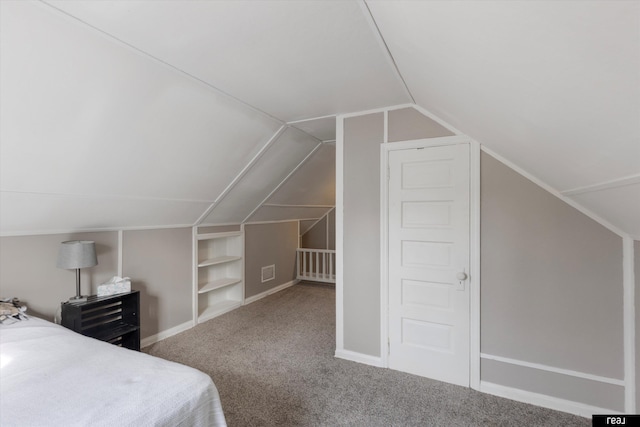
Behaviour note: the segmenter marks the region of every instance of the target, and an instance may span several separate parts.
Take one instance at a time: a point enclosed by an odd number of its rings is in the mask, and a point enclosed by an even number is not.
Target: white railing
[[[335,250],[315,249],[301,248],[297,250],[297,278],[300,280],[307,280],[319,282],[335,283]]]

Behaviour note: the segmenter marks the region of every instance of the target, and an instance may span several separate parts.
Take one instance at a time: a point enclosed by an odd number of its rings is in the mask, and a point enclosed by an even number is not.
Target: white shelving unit
[[[244,300],[243,230],[198,234],[198,228],[194,227],[193,235],[194,245],[194,317],[195,323],[200,323],[230,311],[242,305]]]

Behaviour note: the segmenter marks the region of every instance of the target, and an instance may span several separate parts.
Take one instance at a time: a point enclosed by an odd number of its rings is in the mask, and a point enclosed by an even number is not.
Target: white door
[[[389,367],[394,369],[460,385],[469,386],[469,368],[470,292],[466,276],[469,271],[469,143],[443,146],[389,151],[388,225],[389,263]]]

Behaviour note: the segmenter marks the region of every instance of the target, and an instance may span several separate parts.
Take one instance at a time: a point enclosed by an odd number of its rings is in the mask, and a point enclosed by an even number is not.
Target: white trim
[[[465,135],[455,135],[446,137],[432,138],[387,144],[381,144],[380,167],[380,217],[381,223],[380,234],[380,274],[381,280],[380,293],[381,335],[380,339],[381,351],[381,359],[384,367],[388,367],[388,342],[389,338],[388,325],[388,294],[389,290],[388,271],[388,213],[387,209],[388,195],[387,175],[388,171],[388,156],[390,151],[433,147],[447,145],[469,144],[470,168],[469,174],[470,186],[470,203],[469,207],[470,221],[469,228],[470,238],[469,242],[470,296],[469,337],[470,341],[469,352],[469,383],[470,387],[477,390],[480,386],[480,214],[480,144]]]
[[[470,144],[471,138],[465,135],[453,135],[455,136],[450,136],[431,138],[402,141],[400,141],[388,144],[381,144],[390,147],[389,150],[399,150],[419,148],[428,148],[442,146],[461,144]]]
[[[623,308],[624,330],[624,364],[625,386],[625,411],[630,414],[636,413],[636,372],[635,367],[636,363],[635,342],[636,338],[635,329],[635,292],[634,251],[634,241],[628,236],[623,238],[623,286],[624,304]]]
[[[389,111],[385,110],[383,114],[383,144],[387,144],[389,141],[388,133],[389,125]]]
[[[194,325],[198,324],[199,310],[199,296],[198,289],[199,291],[198,278],[198,238],[197,240],[198,232],[198,226],[193,226],[192,229],[192,319]]]
[[[99,229],[93,230],[96,231],[131,231],[142,231],[146,230],[167,229],[192,228],[193,224],[174,224],[172,225],[160,225],[138,226],[118,227]],[[74,230],[70,232],[82,232],[88,230]]]
[[[598,407],[555,397],[532,392],[483,381],[480,381],[480,391],[486,393],[505,398],[551,409],[561,411],[588,418],[591,418],[593,414],[614,414],[620,412],[615,410]]]
[[[599,183],[567,190],[560,192],[565,196],[572,196],[585,193],[592,192],[636,184],[640,184],[640,173],[603,182]]]
[[[242,234],[241,240],[242,248],[242,258],[240,262],[241,274],[242,281],[241,292],[241,297],[242,305],[246,304],[245,303],[246,287],[246,245],[247,235],[245,231],[245,225],[240,223],[240,230]]]
[[[323,215],[319,218],[312,224],[307,229],[307,231],[306,231],[300,235],[300,237],[304,236],[306,234],[321,221],[324,219],[331,210],[328,210],[326,214]],[[299,221],[303,221],[305,220],[301,220]]]
[[[391,111],[403,109],[412,108],[437,123],[456,135],[452,136],[467,136],[465,134],[442,119],[415,103],[408,103],[406,104],[401,104],[393,106],[372,109],[344,114],[337,116],[343,119],[365,115],[379,113],[387,113]],[[429,139],[435,139],[434,137]]]
[[[201,240],[218,239],[228,237],[235,237],[240,236],[242,235],[242,231],[238,230],[236,231],[231,231],[213,232],[207,233],[197,234],[197,240]]]
[[[270,193],[246,216],[242,222],[243,223],[247,222],[277,191],[291,178],[300,167],[305,164],[307,160],[313,156],[318,150],[322,146],[322,142],[318,142],[318,143],[299,163]]]
[[[324,215],[323,217],[316,219],[307,229],[304,233],[300,234],[299,233],[300,238],[300,242],[301,242],[301,238],[311,229],[316,226],[318,222],[324,218]],[[298,220],[299,223],[305,220]],[[301,248],[301,246],[298,247]]]
[[[161,65],[166,68],[175,72],[186,78],[219,94],[230,100],[234,101],[246,108],[280,124],[284,124],[284,121],[242,100],[198,77],[147,52],[117,37],[112,34],[101,29],[45,1],[36,2],[47,6],[60,14],[97,32],[111,41],[116,43]]]
[[[336,222],[335,226],[336,232],[335,240],[336,260],[336,353],[344,351],[344,282],[343,265],[344,249],[343,245],[344,239],[344,154],[344,117],[339,115],[336,119],[336,163],[335,214]]]
[[[290,208],[288,207],[295,208],[325,208],[329,209],[335,207],[332,205],[322,205],[300,204],[284,204],[270,203],[266,203],[261,206],[264,207],[277,207]]]
[[[470,253],[470,272],[469,276],[470,292],[470,346],[469,350],[470,364],[470,387],[479,391],[481,377],[480,373],[481,331],[481,222],[480,178],[480,144],[476,141],[472,140],[470,144],[470,229]]]
[[[443,127],[457,135],[465,135],[465,133],[454,127],[439,117],[417,104],[414,104],[413,107],[415,109],[419,112],[437,123]]]
[[[481,358],[487,360],[491,360],[512,365],[515,365],[554,373],[583,379],[625,387],[625,382],[624,380],[600,376],[551,366],[535,363],[518,360],[510,358],[483,353],[479,353]]]
[[[197,225],[197,227],[207,227],[236,226],[240,227],[242,223],[236,222],[229,222],[227,223],[202,223]]]
[[[330,233],[329,214],[331,211],[330,209],[325,215],[326,219],[326,223],[325,221],[326,226],[325,247],[326,249],[330,249],[329,246],[329,241]]]
[[[314,217],[312,218],[301,218],[277,220],[261,221],[252,221],[244,223],[242,224],[245,225],[253,225],[272,224],[288,222],[301,221],[308,221],[322,219],[320,218]]]
[[[342,349],[338,350],[338,348],[335,352],[335,357],[338,358],[368,365],[376,367],[384,367],[383,363],[381,358],[352,351]]]
[[[196,324],[192,321],[188,321],[181,324],[153,335],[145,338],[141,340],[141,348],[143,348],[180,333],[192,328]]]
[[[120,227],[91,228],[81,229],[62,229],[46,231],[47,230],[25,231],[19,231],[0,233],[0,237],[13,237],[26,236],[49,235],[80,233],[107,232],[130,231],[155,230],[164,229],[170,229],[191,228],[194,224],[177,224],[173,225],[164,225],[142,226]]]
[[[245,299],[243,305],[246,305],[281,291],[294,285],[300,282],[297,278],[293,280],[283,284],[270,289],[261,293]]]
[[[415,103],[415,100],[406,82],[403,77],[395,60],[368,6],[365,0],[359,0],[358,3],[363,13],[365,19],[369,25],[372,31],[389,64],[395,72],[395,75],[398,81],[402,86],[406,94],[411,101]]]
[[[261,148],[258,153],[254,156],[234,178],[214,201],[196,221],[193,225],[198,225],[208,217],[215,208],[249,171],[275,142],[280,138],[287,128],[287,125],[282,125]]]
[[[386,111],[390,111],[402,109],[415,107],[415,103],[407,103],[403,104],[400,104],[392,106],[376,108],[372,109],[342,114],[340,114],[336,117],[339,119],[344,119],[366,115],[378,113],[383,113]]]
[[[389,285],[388,270],[388,207],[388,188],[389,166],[388,159],[389,151],[388,144],[381,144],[380,147],[380,244],[380,327],[381,334],[380,339],[380,351],[383,367],[389,368],[389,324],[388,289]]]
[[[327,247],[328,245],[328,217],[329,213],[335,209],[335,207],[331,207],[323,216],[319,218],[303,233],[299,236],[301,237],[303,236],[319,223],[322,219],[327,218]]]
[[[325,214],[325,231],[324,236],[325,240],[324,249],[330,250],[329,249],[329,219],[327,214]]]
[[[538,178],[517,166],[510,161],[481,144],[481,150],[488,154],[526,178],[545,190],[571,206],[580,212],[592,219],[619,236],[623,237],[627,236],[627,233],[600,217],[572,199],[564,195],[556,189],[546,184]]]
[[[325,218],[327,214],[326,214],[321,217],[317,219],[314,223],[309,226],[305,232],[300,235],[300,237],[302,237],[306,234],[313,228],[323,219]]]
[[[2,189],[0,193],[20,194],[46,196],[77,198],[100,199],[123,200],[161,201],[179,202],[190,203],[212,203],[212,200],[208,199],[193,199],[171,198],[163,197],[141,196],[110,194],[99,194],[73,193],[51,192],[29,191],[14,190]]]
[[[124,234],[123,230],[119,230],[118,233],[118,243],[117,252],[118,258],[117,271],[117,275],[120,277],[124,277],[123,270],[123,262],[124,258],[123,251],[123,246]]]
[[[315,117],[285,122],[289,125],[294,125],[299,123],[303,123],[305,122],[319,120],[331,118],[335,119],[336,118],[336,114],[330,114],[332,115],[328,115]]]

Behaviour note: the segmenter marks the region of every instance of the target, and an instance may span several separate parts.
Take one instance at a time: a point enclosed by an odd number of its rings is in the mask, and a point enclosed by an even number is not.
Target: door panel
[[[437,147],[389,151],[389,267],[389,364],[391,368],[461,385],[469,386],[469,302],[470,294],[466,281],[456,279],[457,272],[469,272],[469,144],[459,144]]]
[[[452,307],[449,289],[449,285],[445,283],[441,283],[402,279],[401,284],[402,288],[401,293],[401,304],[404,306],[415,306],[419,309],[426,307],[434,309],[446,310],[451,311]]]
[[[402,229],[415,228],[419,228],[441,226],[446,227],[451,225],[451,202],[424,201],[420,202],[416,201],[406,201],[402,203]]]

